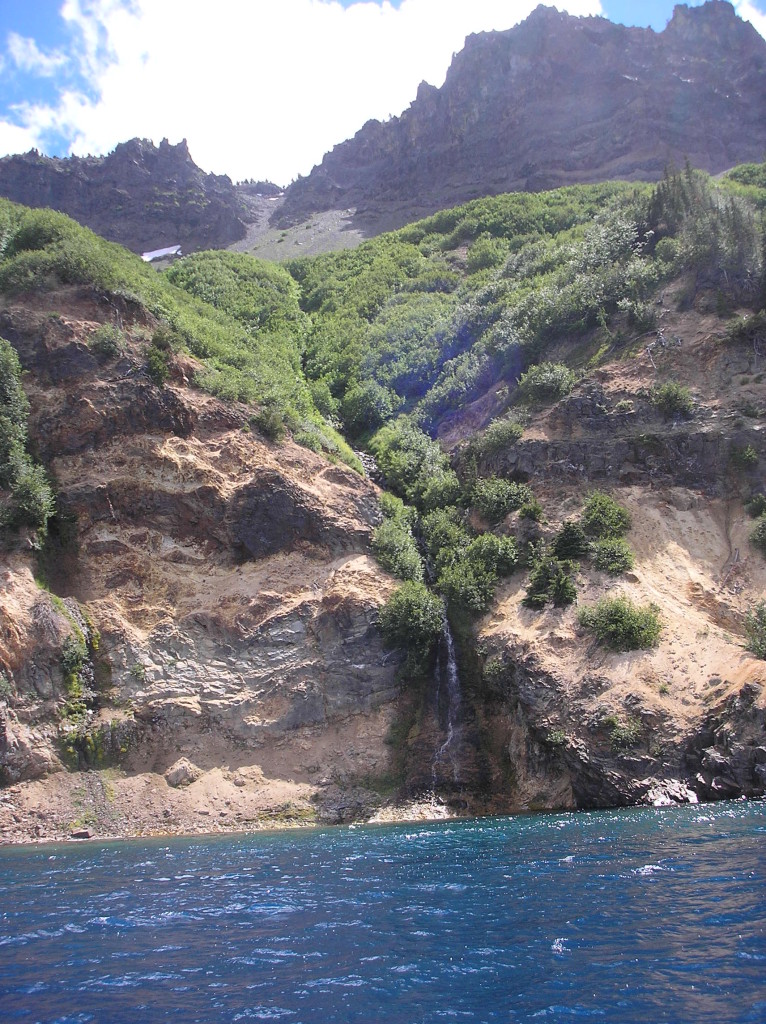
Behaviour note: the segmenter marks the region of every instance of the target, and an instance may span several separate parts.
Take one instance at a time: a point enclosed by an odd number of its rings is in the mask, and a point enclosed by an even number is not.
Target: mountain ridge
[[[185,139],[173,146],[164,138],[158,147],[148,140],[135,138],[119,145],[105,157],[48,158],[36,151],[0,158],[0,195],[29,207],[47,207],[63,212],[100,235],[140,254],[173,244],[186,249],[222,248],[244,237],[251,216],[247,186],[238,190],[227,175],[206,174],[193,162]]]
[[[288,187],[284,202],[272,219],[277,226],[288,226],[322,210],[355,207],[357,222],[391,228],[479,196],[519,190],[538,191],[568,184],[623,178],[656,181],[669,163],[682,164],[687,157],[694,166],[716,173],[742,162],[761,159],[766,143],[766,41],[723,0],[710,0],[698,9],[679,4],[664,32],[616,25],[601,17],[577,18],[540,4],[525,21],[508,31],[473,34],[453,60],[441,89],[422,82],[414,102],[399,118],[367,122],[353,138],[335,146],[309,174]]]
[[[601,17],[578,18],[540,4],[522,23],[508,30],[471,34],[454,57],[441,89],[422,81],[408,110],[386,122],[370,120],[351,138],[336,145],[309,174],[288,185],[284,195],[270,182],[234,185],[227,176],[207,174],[194,164],[185,141],[175,145],[135,139],[120,144],[106,157],[47,158],[34,151],[0,159],[0,195],[27,206],[49,206],[67,214],[98,233],[139,253],[180,244],[184,251],[228,247],[253,250],[277,259],[349,244],[478,197],[514,191],[540,191],[564,185],[618,179],[657,180],[667,165],[686,162],[715,174],[740,163],[761,160],[766,148],[766,41],[723,0],[709,0],[699,8],[678,5],[663,32],[617,25]],[[313,233],[285,245],[279,230],[308,222]],[[341,223],[327,230],[314,216],[331,213]]]

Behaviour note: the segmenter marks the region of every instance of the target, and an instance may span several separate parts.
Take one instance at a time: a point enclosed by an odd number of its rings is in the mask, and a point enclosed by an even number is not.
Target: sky
[[[529,15],[539,0],[0,0],[0,156],[36,148],[47,155],[103,155],[131,137],[187,142],[193,159],[203,170],[228,175],[234,180],[267,179],[283,185],[309,172],[334,145],[352,136],[368,119],[396,116],[410,105],[422,80],[441,87],[452,57],[472,32],[508,29]],[[663,29],[672,15],[673,0],[558,0],[554,6],[573,15],[600,15],[618,23]],[[766,37],[766,0],[732,0],[738,14]],[[689,0],[688,6],[700,6],[702,0]]]

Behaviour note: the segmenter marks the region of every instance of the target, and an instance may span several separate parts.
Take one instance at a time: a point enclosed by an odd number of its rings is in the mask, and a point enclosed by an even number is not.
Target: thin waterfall
[[[462,701],[454,641],[449,623],[445,614],[436,669],[436,717],[441,729],[446,734],[444,740],[435,752],[432,761],[432,790],[436,792],[440,769],[449,763],[453,783],[460,784],[459,765],[457,758],[457,749],[462,729],[460,721],[460,713]]]

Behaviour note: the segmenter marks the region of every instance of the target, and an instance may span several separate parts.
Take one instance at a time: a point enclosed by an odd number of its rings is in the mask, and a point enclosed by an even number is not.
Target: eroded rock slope
[[[108,831],[191,830],[266,820],[348,817],[356,779],[384,774],[388,760],[387,735],[395,694],[395,661],[383,650],[374,622],[392,582],[368,555],[369,534],[378,514],[374,488],[359,476],[292,444],[274,446],[251,431],[245,413],[187,387],[184,376],[195,368],[180,361],[168,386],[160,389],[144,375],[139,337],[147,325],[124,318],[129,350],[117,358],[99,360],[87,346],[88,335],[115,309],[87,292],[72,291],[4,309],[0,331],[19,351],[32,408],[30,428],[39,456],[56,478],[61,528],[49,543],[42,583],[34,554],[17,551],[4,566],[0,655],[18,693],[3,709],[1,749],[5,783],[27,783],[5,791],[0,807],[3,828],[46,836],[62,835],[78,823]],[[89,646],[93,698],[85,718],[66,719],[72,703],[62,668],[62,647],[76,628],[99,639]],[[79,765],[116,770],[85,775],[61,770]]]
[[[729,324],[707,292],[689,300],[689,282],[679,278],[655,296],[660,335],[614,321],[611,351],[559,402],[527,410],[523,436],[485,458],[481,471],[529,481],[546,512],[542,523],[522,522],[514,512],[494,529],[525,541],[552,540],[565,520],[576,517],[594,486],[609,492],[630,511],[635,567],[616,579],[583,561],[576,576],[579,607],[615,593],[658,609],[663,629],[656,648],[625,653],[605,651],[578,621],[577,607],[525,608],[527,574],[521,567],[498,590],[489,612],[459,632],[460,704],[448,706],[445,675],[416,683],[401,674],[401,659],[383,648],[376,623],[379,608],[397,583],[369,556],[369,537],[379,515],[376,489],[367,480],[288,441],[275,446],[252,429],[246,408],[224,404],[191,386],[196,366],[189,356],[173,356],[170,381],[160,389],[146,374],[145,341],[155,324],[125,300],[77,287],[9,302],[0,313],[0,333],[19,352],[31,406],[30,433],[37,455],[55,478],[60,510],[45,549],[37,554],[22,536],[3,562],[0,595],[0,659],[4,673],[0,707],[0,832],[4,841],[68,836],[210,831],[309,821],[599,806],[761,795],[766,789],[766,663],[745,650],[745,619],[766,592],[766,560],[751,543],[744,499],[763,487],[765,391],[762,342],[732,342]],[[497,385],[443,425],[443,440],[460,468],[465,440],[508,406],[509,387]],[[666,415],[652,401],[653,386],[668,379],[692,383],[691,416]],[[118,317],[128,341],[124,352],[105,357],[87,343],[100,324]],[[575,341],[562,337],[560,354],[586,365],[605,340],[594,331]],[[84,642],[76,693],[66,666],[73,636]]]

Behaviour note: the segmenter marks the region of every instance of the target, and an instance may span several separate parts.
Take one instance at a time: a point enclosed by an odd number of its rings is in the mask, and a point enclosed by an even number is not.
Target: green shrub
[[[628,324],[635,329],[646,332],[656,326],[657,320],[657,313],[655,305],[648,301],[642,301],[628,298],[624,298],[618,301],[617,306],[620,311],[626,314]]]
[[[451,504],[459,494],[460,487],[454,472],[449,469],[447,457],[438,443],[432,439],[404,416],[384,426],[370,439],[370,447],[389,488],[410,504],[422,509],[432,509],[444,504]]]
[[[530,495],[519,508],[518,512],[520,518],[536,522],[541,522],[544,518],[544,511],[542,506],[534,494],[530,493]]]
[[[615,404],[614,409],[615,413],[625,414],[632,413],[634,409],[633,401],[629,399],[621,399]]]
[[[12,488],[12,495],[10,509],[7,519],[7,525],[14,527],[25,525],[32,527],[41,534],[45,532],[48,521],[55,511],[55,499],[43,468],[33,464],[29,461],[25,461],[17,473]]]
[[[453,504],[461,498],[462,489],[457,475],[452,469],[436,470],[422,489],[420,499],[420,507],[425,511],[433,510],[442,507]]]
[[[170,360],[169,351],[165,348],[158,347],[154,340],[151,345],[147,350],[146,356],[147,362],[147,373],[152,382],[158,387],[163,388],[170,374]]]
[[[476,509],[487,521],[492,523],[497,522],[504,518],[508,513],[519,509],[533,497],[531,489],[527,485],[509,481],[496,477],[479,479],[475,484],[472,497],[473,504]]]
[[[437,586],[452,605],[456,605],[472,614],[480,614],[486,610],[491,602],[497,581],[497,575],[477,561],[466,560],[453,561],[444,567],[437,580]]]
[[[55,505],[53,493],[41,466],[35,465],[26,450],[27,436],[28,401],[20,383],[21,367],[15,351],[7,341],[0,337],[0,486],[8,492],[0,501],[0,530],[13,529],[23,526],[31,526],[41,538],[46,532],[48,521],[53,514]]]
[[[61,655],[61,667],[66,680],[79,674],[88,656],[87,646],[82,635],[69,635],[64,642]]]
[[[29,404],[20,382],[21,368],[17,354],[10,344],[0,337],[0,486],[10,484],[15,475],[15,466],[23,455],[27,434],[26,427],[29,410]]]
[[[412,530],[417,520],[417,513],[415,509],[407,505],[398,497],[387,491],[382,491],[379,497],[379,505],[384,519],[389,520],[408,530]]]
[[[748,515],[752,518],[757,518],[766,512],[766,495],[759,493],[755,493],[745,504],[745,509]]]
[[[380,628],[387,646],[407,648],[419,661],[428,658],[443,631],[444,606],[440,598],[430,592],[424,584],[415,581],[405,583],[392,594],[380,612]]]
[[[607,494],[599,491],[594,491],[588,497],[582,513],[581,520],[583,528],[589,536],[601,539],[618,537],[628,531],[631,525],[631,519],[628,510],[622,506]]]
[[[285,439],[286,430],[282,411],[273,403],[264,403],[263,407],[251,417],[251,424],[262,434],[274,442],[278,443]]]
[[[478,457],[488,457],[505,451],[518,441],[523,433],[523,427],[517,420],[507,418],[493,420],[483,433],[475,438],[474,445]]]
[[[441,568],[457,557],[462,557],[470,539],[464,523],[463,516],[459,509],[453,506],[447,506],[428,513],[422,518],[420,526],[422,535],[427,551],[436,564],[437,568]]]
[[[642,729],[641,720],[633,717],[623,720],[614,715],[609,715],[603,721],[603,726],[609,729],[612,749],[616,752],[635,746],[641,738]]]
[[[666,237],[659,240],[655,247],[654,254],[656,259],[663,263],[668,264],[674,263],[678,256],[679,245],[675,238]]]
[[[758,464],[759,458],[758,451],[751,445],[749,444],[744,447],[734,447],[731,452],[731,461],[737,467],[744,470],[749,470],[753,468]]]
[[[123,333],[115,324],[103,323],[88,337],[88,345],[94,353],[105,358],[112,358],[122,353],[125,349],[125,337]]]
[[[689,389],[675,381],[669,381],[653,388],[651,394],[651,401],[666,417],[679,416],[686,418],[691,418],[694,412],[694,403]]]
[[[577,379],[576,375],[563,364],[553,364],[548,361],[531,367],[527,372],[521,375],[518,386],[520,396],[525,400],[532,402],[549,402],[557,400],[570,393]]]
[[[504,262],[508,255],[509,249],[508,242],[504,239],[494,238],[489,235],[481,235],[473,244],[468,251],[467,262],[467,268],[470,275],[480,270],[493,268]]]
[[[568,606],[576,600],[577,594],[574,576],[578,568],[573,561],[561,560],[544,550],[535,553],[527,584],[526,593],[522,603],[527,607],[540,610],[549,602],[558,607]]]
[[[551,546],[553,554],[560,559],[575,559],[586,556],[590,550],[590,544],[583,527],[579,522],[572,520],[567,520],[563,524],[553,541]]]
[[[634,565],[634,555],[628,544],[621,538],[605,538],[595,542],[593,549],[595,567],[599,570],[615,575],[630,571]]]
[[[4,701],[7,702],[11,700],[14,694],[14,687],[13,685],[4,671],[0,670],[0,701]]]
[[[408,529],[391,520],[384,520],[373,533],[372,544],[373,553],[382,566],[394,575],[403,580],[423,581],[423,567],[414,539]]]
[[[482,678],[484,682],[494,689],[500,688],[507,679],[509,675],[509,667],[504,660],[502,656],[496,655],[487,659],[482,668]]]
[[[168,353],[179,350],[183,347],[184,341],[183,337],[177,329],[167,322],[162,322],[153,330],[151,342],[153,346],[161,351]]]
[[[469,562],[482,567],[487,573],[502,576],[510,575],[514,571],[519,559],[518,547],[514,538],[510,537],[498,537],[490,533],[483,533],[470,542],[465,551],[466,558]]]
[[[623,597],[601,599],[596,605],[582,608],[578,616],[579,623],[594,632],[599,643],[615,651],[627,651],[650,648],[657,645],[662,627],[657,608],[653,605],[640,607]]]
[[[310,394],[317,411],[326,419],[335,423],[340,413],[340,404],[337,399],[333,397],[328,382],[324,377],[320,379],[308,382]]]
[[[766,512],[759,515],[749,537],[750,543],[757,547],[766,556]]]
[[[340,408],[342,418],[348,432],[354,436],[376,429],[392,417],[401,404],[401,399],[389,389],[371,380],[362,382],[355,382],[347,389]]]
[[[760,601],[753,610],[746,615],[745,626],[747,641],[746,648],[758,658],[766,660],[766,602]]]
[[[727,340],[732,343],[742,343],[753,346],[760,341],[766,340],[766,309],[762,309],[753,315],[737,318],[729,326],[727,332]]]
[[[311,429],[307,430],[299,430],[293,436],[293,441],[298,445],[319,454],[323,452],[324,448],[322,438],[316,430]]]

